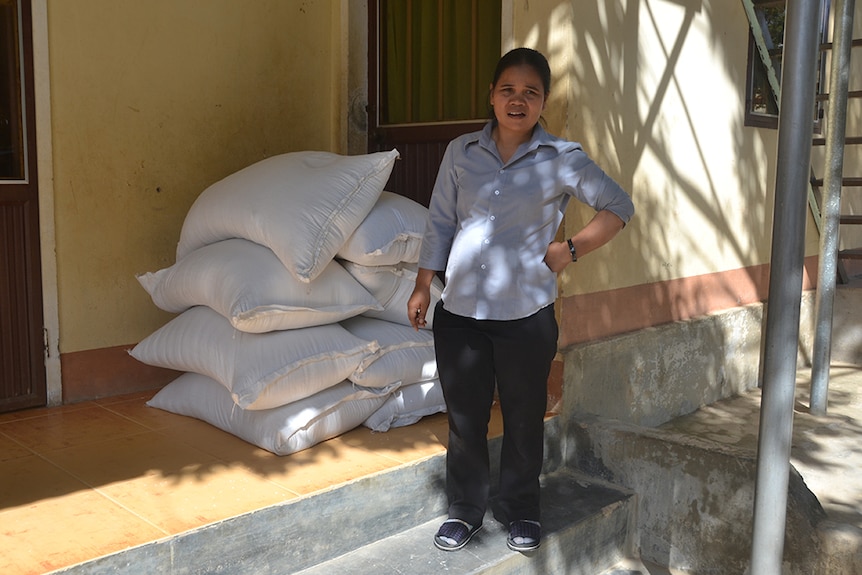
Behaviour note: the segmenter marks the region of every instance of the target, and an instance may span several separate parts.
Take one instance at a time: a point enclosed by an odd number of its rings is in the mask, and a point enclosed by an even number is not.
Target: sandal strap
[[[473,526],[462,520],[458,519],[447,519],[440,527],[437,534],[438,537],[442,537],[453,540],[457,545],[473,531]]]
[[[450,551],[459,549],[465,546],[475,533],[479,530],[481,526],[474,526],[462,520],[454,518],[449,518],[440,526],[435,537],[435,545],[444,550]]]
[[[538,540],[541,536],[541,527],[539,522],[530,520],[519,520],[511,523],[509,533],[510,537],[515,538],[517,537]]]
[[[459,523],[466,527],[468,531],[473,529],[473,526],[465,521],[457,518],[448,518],[443,522],[443,526],[444,525],[451,523]]]

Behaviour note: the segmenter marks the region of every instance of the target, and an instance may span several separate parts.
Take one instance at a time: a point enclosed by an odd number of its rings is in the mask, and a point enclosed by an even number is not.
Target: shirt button
[[[496,217],[492,215],[491,217],[490,215],[490,219],[491,221],[495,221]]]
[[[485,239],[484,242],[485,244],[489,244],[490,242],[490,240],[489,239]]]
[[[495,190],[494,194],[496,195],[500,195],[500,191],[499,190]]]
[[[486,265],[484,264],[483,263],[480,267],[482,268],[480,269],[484,269],[482,270],[486,269]]]

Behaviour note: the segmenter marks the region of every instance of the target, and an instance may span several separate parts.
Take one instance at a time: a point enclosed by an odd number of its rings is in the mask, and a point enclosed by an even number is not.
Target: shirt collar
[[[532,151],[543,145],[553,146],[553,142],[554,138],[543,128],[541,124],[537,123],[533,131],[530,141],[519,148],[519,152],[512,158],[513,160],[528,152]],[[488,150],[496,150],[496,146],[492,139],[492,133],[493,129],[496,124],[496,120],[489,120],[482,130],[474,133],[464,143],[465,148],[476,143]]]

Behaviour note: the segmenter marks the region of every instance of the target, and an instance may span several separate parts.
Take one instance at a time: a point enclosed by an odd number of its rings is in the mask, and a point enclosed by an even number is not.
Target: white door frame
[[[37,151],[38,187],[43,318],[44,325],[46,385],[48,407],[62,404],[62,384],[60,363],[58,293],[57,270],[55,248],[56,243],[55,228],[51,110],[50,74],[47,0],[31,0],[32,38]]]

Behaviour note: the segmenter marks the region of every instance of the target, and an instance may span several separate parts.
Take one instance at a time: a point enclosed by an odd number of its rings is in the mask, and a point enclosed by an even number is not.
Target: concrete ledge
[[[761,343],[765,315],[763,304],[753,304],[689,320],[677,322],[571,347],[564,352],[564,389],[561,413],[565,416],[591,414],[650,427],[655,427],[698,408],[758,387],[760,379]],[[814,292],[805,292],[802,297],[798,352],[798,364],[803,365],[810,361],[813,336]]]
[[[642,558],[674,569],[718,575],[738,575],[745,572],[750,559],[756,461],[755,452],[666,431],[641,428],[617,421],[592,418],[569,424],[569,433],[575,442],[569,465],[638,493],[637,527]],[[817,569],[820,545],[816,527],[826,516],[818,501],[795,470],[791,470],[789,490],[785,549],[786,575],[807,575],[824,572]]]
[[[833,362],[855,365],[862,365],[862,287],[839,286],[835,293],[834,305],[831,354]]]
[[[565,354],[565,387],[562,413],[569,414],[589,413],[651,427],[656,426],[718,400],[757,386],[759,373],[760,333],[763,320],[763,305],[756,304],[684,322],[677,322],[575,347]]]
[[[857,575],[862,572],[862,529],[856,527],[827,520],[820,524],[818,531],[822,544],[820,568],[815,572],[833,575]]]

